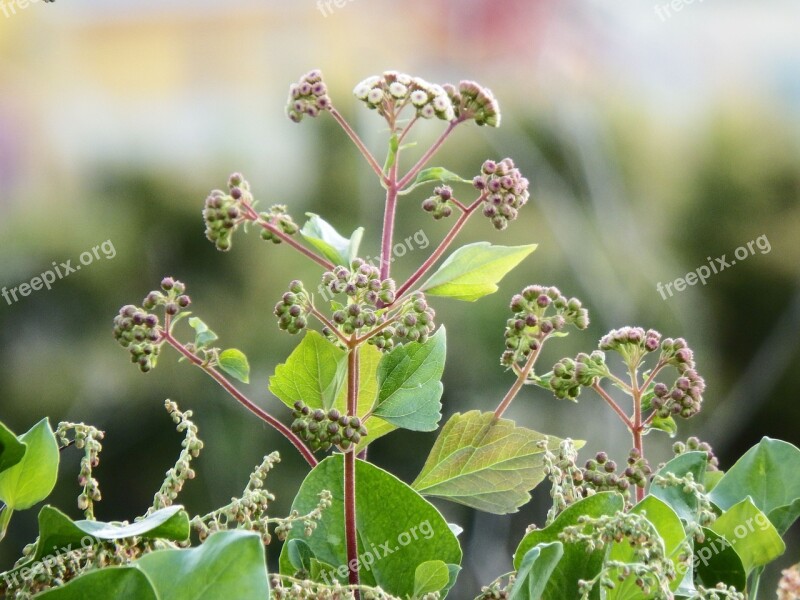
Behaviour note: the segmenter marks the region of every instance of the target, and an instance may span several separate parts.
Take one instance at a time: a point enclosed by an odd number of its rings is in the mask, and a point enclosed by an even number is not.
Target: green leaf
[[[419,564],[415,570],[414,583],[414,596],[419,597],[430,593],[439,592],[447,586],[450,578],[450,573],[447,565],[444,561],[438,560],[432,560]]]
[[[38,515],[39,537],[35,551],[30,562],[35,562],[52,553],[56,548],[66,553],[65,548],[78,549],[82,544],[88,546],[99,540],[107,541],[137,537],[149,539],[167,539],[173,541],[186,541],[190,534],[189,518],[182,506],[176,505],[157,511],[145,518],[127,525],[120,525],[88,520],[73,521],[58,509],[48,505],[43,507]],[[93,539],[88,543],[86,537]]]
[[[538,544],[524,555],[516,575],[516,580],[509,596],[509,600],[539,600],[542,596],[550,577],[564,554],[563,544],[559,542]]]
[[[250,532],[233,530],[215,533],[200,547],[184,550],[164,550],[153,552],[142,557],[135,564],[152,582],[160,598],[172,600],[203,600],[211,598],[250,598],[254,599],[269,598],[270,594],[264,547],[260,535]]]
[[[269,390],[289,407],[293,408],[294,403],[299,400],[303,402],[312,409],[322,408],[327,409],[332,407],[346,375],[347,353],[333,344],[316,331],[309,330],[284,364],[279,365],[269,382]]]
[[[397,154],[399,150],[399,137],[396,133],[391,136],[389,144],[389,149],[385,163],[383,168],[383,172],[387,175],[391,168],[396,162]]]
[[[349,240],[340,235],[330,224],[314,213],[307,213],[309,219],[300,231],[301,234],[317,252],[334,264],[348,266],[358,256],[358,252],[364,231],[363,227],[355,230]]]
[[[734,587],[740,591],[744,591],[746,584],[746,573],[741,559],[735,550],[726,539],[719,535],[711,529],[703,528],[704,539],[702,543],[695,542],[695,548],[693,562],[695,572],[696,582],[707,588],[713,588],[716,584],[721,582]]]
[[[708,527],[731,543],[740,557],[746,573],[750,573],[754,568],[766,565],[784,553],[786,547],[781,537],[766,515],[753,504],[752,500],[748,497],[726,511]]]
[[[420,289],[431,295],[449,297],[465,301],[474,301],[498,290],[497,283],[511,270],[536,249],[537,245],[530,245],[513,247],[493,246],[487,242],[479,242],[464,246],[449,256],[436,272],[424,283]]]
[[[19,441],[16,435],[12,432],[0,421],[0,473],[11,467],[19,463],[22,459],[26,450],[26,446],[23,442]]]
[[[679,485],[663,487],[654,483],[650,489],[650,494],[668,504],[685,523],[696,523],[698,514],[698,504],[696,496],[691,493],[684,492],[683,487]],[[691,451],[677,456],[668,462],[655,474],[654,479],[671,472],[681,479],[691,472],[695,482],[703,482],[707,467],[707,452]]]
[[[195,347],[199,349],[209,347],[207,346],[218,339],[218,336],[212,331],[208,327],[202,320],[196,317],[191,317],[188,321],[189,325],[195,330],[196,337],[195,338]]]
[[[222,370],[243,383],[249,383],[249,378],[250,368],[248,360],[244,353],[237,349],[228,349],[220,353],[219,358],[219,365]]]
[[[316,557],[308,544],[303,539],[292,539],[287,544],[287,550],[288,558],[293,568],[297,571],[301,571],[310,572],[312,567],[312,562]]]
[[[131,567],[111,567],[92,571],[81,576],[60,587],[55,588],[36,596],[37,600],[90,600],[94,599],[113,600],[161,600],[152,586],[147,576],[137,568]]]
[[[631,513],[638,514],[646,517],[662,540],[666,556],[670,557],[675,567],[677,573],[681,563],[680,558],[682,544],[686,538],[686,534],[680,519],[673,509],[663,501],[653,496],[649,495],[630,510]],[[642,596],[641,589],[635,583],[636,575],[632,574],[621,582],[617,582],[615,588],[607,591],[606,600],[639,600]],[[628,540],[612,544],[607,559],[617,561],[631,563],[638,561]],[[670,588],[675,591],[681,583],[681,578],[677,577],[671,584]],[[612,579],[617,575],[611,574]],[[618,569],[615,574],[620,574]]]
[[[411,486],[424,495],[440,497],[491,513],[502,514],[513,512],[530,500],[529,491],[544,479],[543,449],[538,445],[547,438],[549,449],[557,449],[562,440],[518,426],[512,421],[504,419],[496,420],[492,412],[471,411],[463,414],[456,413],[445,424],[421,472]],[[576,447],[582,447],[583,442],[576,442]]]
[[[423,343],[413,342],[399,346],[383,356],[377,372],[379,388],[377,402],[373,414],[396,426],[416,431],[432,431],[436,429],[441,418],[441,399],[443,388],[441,381],[446,357],[446,333],[444,327],[440,327],[439,331]]]
[[[445,519],[432,505],[399,479],[371,464],[359,460],[356,464],[356,501],[358,509],[357,524],[361,582],[366,585],[379,586],[393,595],[403,597],[413,594],[416,570],[419,565],[428,561],[441,560],[450,565],[460,565],[462,555],[458,541],[449,528]],[[321,520],[311,537],[305,538],[302,522],[295,523],[289,535],[289,539],[304,539],[319,561],[335,566],[335,570],[321,573],[320,580],[347,582],[348,574],[344,527],[343,484],[343,456],[338,454],[321,461],[305,479],[291,507],[303,515],[317,507],[321,490],[329,490],[332,495],[332,506],[324,511]],[[289,559],[287,545],[284,545],[280,558],[280,572],[291,576],[296,571]]]
[[[467,180],[456,174],[442,167],[432,167],[420,171],[412,185],[403,190],[403,194],[407,194],[416,188],[424,184],[432,182],[455,183],[473,183],[469,180]]]
[[[26,445],[27,449],[19,462],[0,473],[0,499],[12,510],[22,510],[27,509],[48,497],[56,483],[59,461],[59,452],[57,442],[47,419],[43,419],[26,433],[19,437],[19,441]]]
[[[514,555],[514,566],[518,571],[522,566],[522,562],[528,551],[540,544],[560,541],[559,534],[567,527],[578,525],[581,517],[597,517],[614,514],[624,509],[624,500],[620,494],[613,492],[601,492],[577,502],[564,510],[551,525],[543,529],[531,531],[523,538]],[[568,544],[563,548],[564,554],[547,582],[544,592],[540,597],[544,600],[561,600],[579,598],[578,583],[580,579],[589,580],[598,573],[604,561],[605,550],[596,550],[589,553],[582,544]]]
[[[800,515],[800,479],[797,475],[800,470],[800,450],[790,443],[765,437],[739,459],[736,463],[723,477],[710,494],[711,500],[723,510],[727,510],[747,497],[751,497],[756,507],[766,514],[782,536]]]
[[[659,430],[667,433],[670,438],[674,438],[677,433],[677,425],[673,417],[669,416],[665,418],[656,416],[653,419],[649,427],[650,430]]]

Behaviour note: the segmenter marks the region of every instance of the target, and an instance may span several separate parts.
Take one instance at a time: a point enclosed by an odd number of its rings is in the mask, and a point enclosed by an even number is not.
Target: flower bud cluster
[[[295,419],[290,428],[307,442],[313,451],[326,451],[335,446],[343,450],[347,450],[353,445],[357,445],[368,433],[366,428],[358,417],[341,414],[335,407],[326,412],[321,409],[312,410],[300,400],[294,404],[293,414]]]
[[[99,455],[102,450],[102,441],[105,436],[104,432],[94,427],[80,423],[60,422],[54,433],[62,449],[73,443],[77,449],[83,450],[84,454],[80,461],[80,470],[78,480],[79,485],[83,488],[82,492],[78,497],[78,508],[84,512],[85,519],[94,520],[93,503],[100,501],[102,497],[97,479],[93,477],[93,469],[99,465]],[[69,431],[73,432],[71,441]]]
[[[779,583],[777,591],[777,600],[795,600],[800,597],[800,563],[782,571],[782,577]]]
[[[360,259],[354,259],[349,267],[339,266],[323,274],[322,283],[333,295],[343,294],[347,296],[347,305],[340,308],[333,313],[332,318],[333,322],[343,334],[348,336],[373,328],[383,322],[385,317],[379,307],[393,303],[395,299],[395,281],[389,278],[382,280],[378,268]],[[384,347],[387,342],[385,336],[377,336],[369,341]],[[334,333],[326,331],[330,338]],[[380,345],[382,339],[384,346]]]
[[[192,411],[180,411],[178,405],[168,399],[165,403],[165,408],[170,415],[178,433],[184,433],[184,439],[181,444],[182,450],[173,468],[169,469],[159,491],[154,495],[153,502],[150,512],[171,506],[177,498],[187,481],[195,478],[196,474],[191,465],[192,460],[198,457],[205,444],[198,438],[198,428],[192,420]]]
[[[262,220],[277,228],[283,233],[287,235],[295,235],[299,230],[298,226],[287,212],[287,207],[284,205],[275,205],[270,208],[269,212],[263,212],[259,215]],[[282,241],[280,237],[267,228],[262,228],[261,235],[262,239],[278,244]]]
[[[297,280],[293,280],[289,286],[289,291],[284,294],[280,302],[277,303],[274,309],[274,314],[278,317],[279,327],[291,334],[296,334],[305,328],[308,322],[308,312],[311,305],[310,297],[306,291],[301,281]]]
[[[113,323],[113,336],[123,348],[127,348],[131,356],[131,362],[136,363],[142,372],[147,372],[156,366],[162,343],[158,317],[132,305],[126,305],[121,308]]]
[[[356,594],[353,588],[346,586],[335,580],[330,584],[324,584],[307,578],[308,574],[304,572],[296,573],[296,578],[283,578],[277,575],[271,578],[271,592],[275,600],[355,600]],[[389,594],[380,588],[373,588],[359,585],[358,590],[360,600],[402,600],[397,597]],[[436,600],[440,597],[438,593],[423,595],[419,600]]]
[[[605,354],[601,351],[594,351],[589,355],[582,353],[578,354],[575,359],[565,358],[556,363],[553,368],[553,375],[548,384],[558,399],[576,400],[580,394],[582,387],[591,387],[596,380],[608,376],[609,372],[605,360]]]
[[[449,96],[454,107],[456,117],[461,120],[475,120],[477,125],[482,126],[499,127],[501,120],[499,105],[491,90],[481,86],[473,81],[461,81],[457,88],[449,83],[443,86]]]
[[[701,410],[702,400],[702,395],[705,389],[705,382],[694,369],[687,369],[680,375],[671,388],[660,382],[653,387],[654,396],[650,405],[656,410],[659,417],[664,418],[671,416],[679,416],[683,418],[689,418],[695,415]]]
[[[354,95],[369,108],[376,111],[383,116],[396,114],[396,109],[411,105],[416,112],[417,116],[426,119],[436,118],[447,121],[453,121],[456,116],[453,104],[444,87],[436,84],[432,84],[421,78],[388,70],[381,76],[372,76],[359,83],[354,89]]]
[[[332,109],[332,103],[328,93],[327,87],[323,80],[321,71],[313,70],[306,74],[296,83],[290,86],[287,108],[287,116],[294,122],[299,123],[306,116],[313,118],[318,116],[321,111]]]
[[[532,351],[538,350],[542,341],[552,333],[561,331],[568,325],[573,325],[579,329],[586,329],[589,324],[588,312],[577,298],[567,298],[555,287],[547,287],[533,285],[527,287],[511,299],[510,307],[514,315],[507,322],[505,333],[506,349],[501,358],[501,363],[507,366],[526,361]]]
[[[653,329],[645,331],[642,327],[631,327],[627,326],[622,328],[611,331],[600,339],[599,348],[605,351],[614,351],[621,354],[627,365],[635,369],[646,355],[660,348],[662,335]]]
[[[435,330],[435,322],[434,324],[435,313],[434,309],[428,305],[426,298],[422,292],[415,292],[405,304],[403,312],[398,323],[393,326],[395,336],[409,341],[422,343],[426,342],[429,337]]]
[[[513,160],[508,157],[498,162],[487,160],[482,164],[481,175],[474,177],[473,186],[484,194],[483,215],[490,219],[494,227],[498,230],[502,230],[506,228],[509,222],[517,218],[519,209],[529,201],[529,182],[515,166]]]
[[[203,214],[206,227],[205,233],[208,240],[215,244],[219,251],[228,251],[231,247],[232,236],[243,220],[243,214],[242,203],[248,203],[253,202],[249,184],[240,173],[234,173],[229,178],[228,185],[229,191],[213,190],[206,199]]]
[[[696,451],[705,452],[707,455],[707,470],[711,471],[715,471],[719,470],[719,462],[710,444],[702,441],[698,438],[694,436],[688,438],[686,442],[676,442],[672,448],[676,457],[687,452]]]
[[[453,191],[451,187],[445,185],[434,188],[434,195],[423,201],[422,206],[424,211],[430,213],[433,218],[437,220],[451,216],[453,211],[453,205],[452,201]]]

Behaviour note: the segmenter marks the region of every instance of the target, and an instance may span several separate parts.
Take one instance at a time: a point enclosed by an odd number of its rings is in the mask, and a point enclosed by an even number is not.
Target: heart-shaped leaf
[[[243,383],[249,383],[249,378],[250,368],[248,360],[244,353],[237,349],[228,349],[220,353],[219,358],[219,365],[222,370]]]
[[[59,461],[59,452],[57,442],[47,419],[43,419],[27,432],[19,437],[19,441],[26,445],[27,449],[19,462],[0,473],[0,499],[12,510],[22,510],[27,509],[48,497],[56,483]]]

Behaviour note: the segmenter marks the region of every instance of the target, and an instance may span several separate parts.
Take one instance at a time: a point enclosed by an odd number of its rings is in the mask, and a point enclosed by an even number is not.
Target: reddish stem
[[[380,273],[381,279],[386,279],[389,277],[391,264],[393,236],[398,196],[397,175],[399,156],[399,151],[393,166],[390,169],[387,188],[382,236]]]
[[[524,385],[527,378],[534,366],[543,346],[544,340],[540,340],[537,348],[532,351],[523,368],[519,371],[518,378],[509,390],[494,412],[494,416],[495,420],[500,419]]]
[[[617,414],[626,426],[632,433],[633,430],[633,423],[631,420],[608,393],[601,387],[597,381],[595,381],[592,386],[592,387],[606,402]]]
[[[226,378],[214,368],[204,363],[204,361],[189,350],[169,333],[165,331],[162,335],[162,340],[166,342],[193,364],[206,372],[237,401],[249,410],[278,431],[292,443],[306,460],[313,469],[318,463],[312,452],[294,432],[281,422],[258,406],[243,394]]]
[[[356,504],[356,446],[352,445],[344,454],[344,500],[347,561],[350,585],[359,586],[359,572],[357,539]],[[354,346],[350,351],[348,357],[348,380],[347,413],[352,416],[357,415],[357,406],[359,379],[358,346]],[[360,599],[357,588],[355,594],[356,600]]]
[[[639,458],[644,459],[643,442],[643,431],[641,397],[642,388],[638,386],[638,378],[634,369],[631,369],[632,395],[634,408],[633,425],[631,429],[634,447],[639,453]],[[639,503],[644,499],[645,489],[636,485],[636,499]]]
[[[329,112],[349,137],[359,150],[375,173],[376,173],[382,182],[387,183],[387,178],[383,173],[382,169],[375,158],[351,126],[335,108],[331,108]]]
[[[398,299],[431,269],[449,247],[466,223],[470,217],[484,199],[483,194],[477,200],[464,210],[450,231],[431,255],[409,278],[408,280],[399,287],[396,293]]]

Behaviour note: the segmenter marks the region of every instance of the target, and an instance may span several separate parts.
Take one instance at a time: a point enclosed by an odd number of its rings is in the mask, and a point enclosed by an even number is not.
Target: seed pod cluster
[[[337,409],[333,408],[327,411],[320,409],[312,410],[301,401],[297,401],[294,405],[293,415],[295,419],[291,426],[292,430],[308,443],[312,451],[326,451],[335,446],[345,450],[359,443],[368,433],[366,428],[358,417],[341,414]]]

